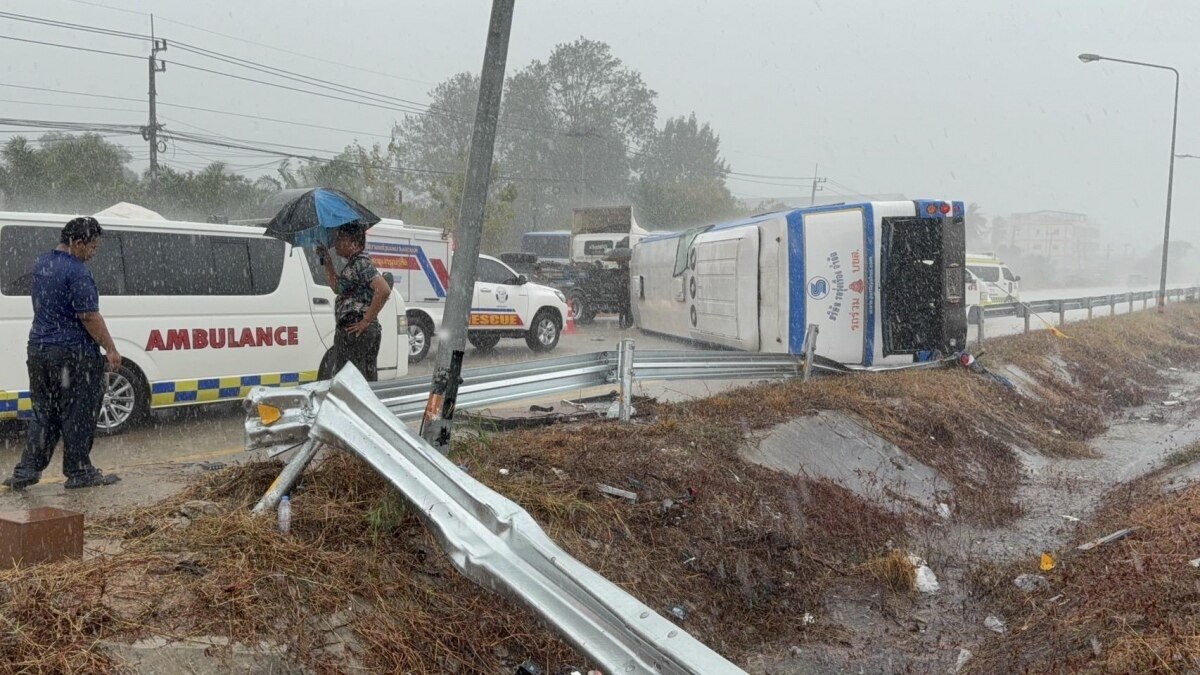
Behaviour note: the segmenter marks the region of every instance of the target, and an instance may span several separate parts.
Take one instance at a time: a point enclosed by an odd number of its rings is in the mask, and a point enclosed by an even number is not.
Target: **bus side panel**
[[[870,362],[864,358],[864,349],[868,348],[867,304],[872,294],[867,290],[868,266],[864,221],[867,216],[866,209],[861,206],[850,209],[802,214],[803,268],[799,276],[792,274],[792,300],[796,303],[798,295],[806,303],[805,314],[809,323],[819,326],[816,353],[849,365]],[[792,343],[796,342],[796,330],[800,331],[799,342],[803,343],[804,327],[792,323]]]
[[[687,285],[691,336],[700,340],[749,351],[758,351],[760,346],[758,305],[759,287],[758,263],[760,234],[757,226],[748,226],[700,234],[692,243],[695,265]]]
[[[759,225],[760,237],[759,257],[757,263],[759,287],[758,295],[759,311],[760,351],[770,353],[788,353],[789,325],[788,243],[787,222],[781,218],[764,221]]]

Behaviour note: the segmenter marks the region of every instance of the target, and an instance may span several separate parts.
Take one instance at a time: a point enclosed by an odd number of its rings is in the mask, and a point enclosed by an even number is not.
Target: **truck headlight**
[[[555,294],[559,301],[565,304],[566,304],[566,297],[561,291],[555,290]]]

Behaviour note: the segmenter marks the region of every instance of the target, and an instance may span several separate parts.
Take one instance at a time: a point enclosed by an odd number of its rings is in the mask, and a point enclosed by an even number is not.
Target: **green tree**
[[[699,124],[694,113],[687,117],[680,116],[667,120],[662,130],[655,134],[639,157],[640,173],[635,194],[640,220],[648,227],[669,229],[712,221],[734,215],[740,207],[725,185],[725,176],[729,169],[720,155],[719,138],[707,124]]]
[[[11,139],[0,153],[0,188],[5,196],[7,208],[17,210],[52,211],[71,213],[92,213],[119,201],[135,200],[139,192],[137,176],[126,167],[131,157],[124,149],[105,140],[97,134],[70,135],[56,132],[43,135],[37,140],[41,147],[36,147],[22,136]]]
[[[981,206],[977,203],[972,202],[968,204],[964,219],[968,249],[973,251],[978,250],[982,251],[990,247],[992,240],[992,229],[988,219],[983,214]]]
[[[167,165],[160,165],[153,193],[147,192],[141,203],[171,219],[203,221],[210,216],[224,216],[232,219],[247,218],[257,215],[258,206],[273,191],[245,177],[230,172],[223,162],[214,162],[201,171],[179,172]],[[148,185],[148,177],[143,180],[143,186]]]

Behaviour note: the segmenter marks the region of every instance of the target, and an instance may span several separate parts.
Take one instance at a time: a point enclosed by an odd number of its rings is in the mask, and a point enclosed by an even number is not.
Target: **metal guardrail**
[[[621,366],[620,349],[512,364],[464,370],[456,404],[459,409],[479,408],[501,403],[611,385],[619,387]],[[802,373],[803,361],[787,354],[759,354],[729,351],[653,350],[632,350],[632,380],[737,379],[775,379],[798,376]],[[371,385],[376,395],[400,420],[420,419],[427,403],[430,380],[427,375]],[[833,367],[814,363],[813,370],[819,372],[837,372]]]
[[[743,671],[612,582],[566,553],[521,507],[470,476],[423,439],[409,430],[352,366],[348,366],[332,380],[290,391],[265,388],[254,389],[246,403],[247,411],[258,411],[261,404],[282,410],[282,421],[307,422],[309,441],[293,457],[255,511],[270,511],[269,497],[289,491],[322,442],[356,453],[399,490],[418,512],[458,570],[483,588],[510,596],[540,616],[580,652],[610,674],[744,675]],[[278,439],[272,437],[272,426],[253,415],[247,420],[247,436],[257,449],[295,441],[295,427],[290,425]]]
[[[1054,299],[1033,300],[1024,302],[1000,303],[983,306],[976,320],[969,322],[979,328],[979,340],[985,339],[987,319],[1015,317],[1023,318],[1025,322],[1024,329],[1028,333],[1031,329],[1031,317],[1036,316],[1057,314],[1059,327],[1066,322],[1066,311],[1088,310],[1088,320],[1092,319],[1095,308],[1108,308],[1110,314],[1115,314],[1118,307],[1128,305],[1128,312],[1135,312],[1135,303],[1141,300],[1143,309],[1148,309],[1151,303],[1156,302],[1158,290],[1150,290],[1115,294]],[[1170,302],[1191,301],[1200,299],[1200,286],[1167,289],[1166,300]]]

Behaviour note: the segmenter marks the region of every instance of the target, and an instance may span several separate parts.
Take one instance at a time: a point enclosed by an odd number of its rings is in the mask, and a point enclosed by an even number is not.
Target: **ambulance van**
[[[104,235],[98,254],[88,263],[100,293],[100,308],[124,362],[108,374],[98,425],[102,432],[120,433],[155,409],[241,399],[255,386],[294,386],[331,376],[333,366],[334,296],[319,265],[311,264],[303,251],[263,235],[262,227],[100,217]],[[32,318],[30,270],[37,256],[55,247],[69,215],[0,212],[0,345],[0,419],[32,416],[24,354]],[[384,329],[378,361],[380,381],[408,374],[408,328],[403,293],[392,293],[379,319]]]

